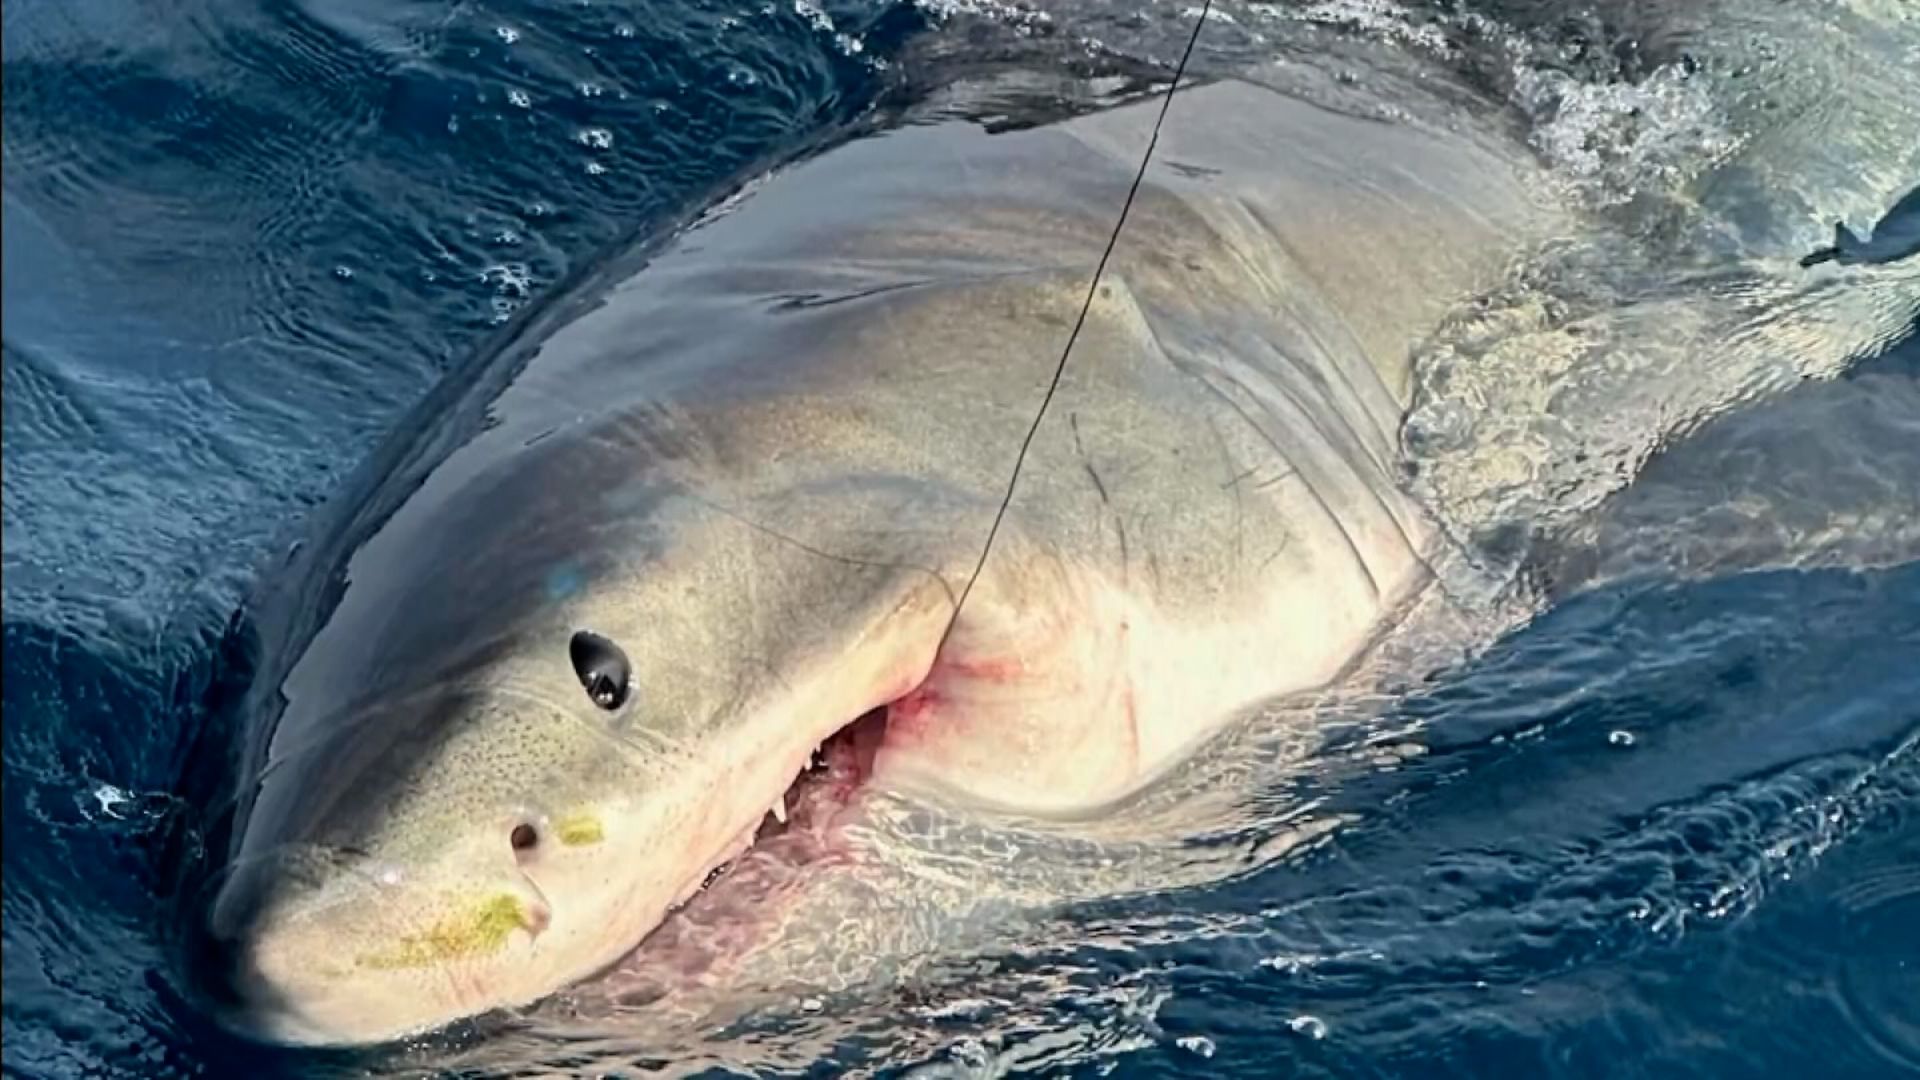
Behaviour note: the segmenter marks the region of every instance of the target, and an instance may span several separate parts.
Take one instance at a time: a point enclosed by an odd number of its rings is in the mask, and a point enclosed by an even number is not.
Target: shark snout
[[[279,1042],[329,1044],[377,1041],[433,1027],[450,1013],[469,1011],[465,1003],[499,997],[513,967],[524,964],[556,919],[552,902],[511,857],[485,865],[409,867],[370,860],[335,860],[333,873],[315,876],[311,852],[296,859],[264,860],[232,876],[218,892],[209,921],[212,990],[223,1021],[246,1034]]]

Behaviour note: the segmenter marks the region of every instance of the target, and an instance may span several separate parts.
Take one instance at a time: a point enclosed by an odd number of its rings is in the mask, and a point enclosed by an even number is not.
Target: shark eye
[[[625,653],[608,638],[583,630],[572,635],[569,648],[570,660],[580,683],[596,706],[609,711],[617,709],[628,699],[631,665]]]

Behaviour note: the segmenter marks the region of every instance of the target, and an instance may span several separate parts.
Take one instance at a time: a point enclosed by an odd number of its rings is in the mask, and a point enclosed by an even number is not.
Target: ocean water
[[[1418,489],[1443,508],[1472,565],[1453,583],[1525,610],[1424,668],[1287,769],[1257,769],[1220,750],[1241,802],[1191,829],[1203,880],[1029,911],[992,946],[896,986],[675,1041],[474,1034],[353,1052],[301,1053],[250,1045],[214,1027],[190,1004],[172,894],[208,823],[214,691],[238,675],[222,642],[260,569],[411,403],[568,281],[776,163],[896,118],[929,98],[1013,124],[1095,104],[1168,70],[1197,11],[1184,5],[837,2],[503,3],[17,0],[4,8],[4,1068],[8,1076],[641,1074],[697,1067],[791,1073],[1437,1076],[1920,1076],[1920,518],[1920,279],[1910,262],[1801,273],[1793,263],[1844,219],[1861,232],[1920,179],[1920,11],[1899,0],[1820,5],[1506,2],[1216,4],[1201,68],[1257,61],[1341,65],[1356,101],[1391,112],[1406,62],[1447,75],[1463,106],[1503,112],[1594,226],[1435,340],[1410,431]],[[1754,500],[1770,523],[1817,503],[1823,524],[1755,541]],[[1528,574],[1597,560],[1595,584],[1562,595]],[[1632,556],[1557,555],[1588,542]]]

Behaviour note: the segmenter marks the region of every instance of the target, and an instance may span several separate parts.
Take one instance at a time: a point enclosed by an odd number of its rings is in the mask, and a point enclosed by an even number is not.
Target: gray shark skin
[[[1916,187],[1898,200],[1870,231],[1868,237],[1864,239],[1855,234],[1843,223],[1836,223],[1834,244],[1809,253],[1800,260],[1801,267],[1809,267],[1832,261],[1844,265],[1870,265],[1897,262],[1920,252],[1920,187]]]
[[[435,392],[259,604],[260,670],[247,698],[232,852],[208,925],[231,959],[224,1018],[265,1039],[332,1044],[380,1041],[542,998],[619,960],[755,836],[822,744],[864,716],[886,718],[856,773],[863,784],[1058,820],[1089,816],[1149,784],[1230,717],[1261,701],[1333,680],[1426,584],[1434,529],[1395,481],[1413,350],[1443,315],[1564,224],[1527,153],[1466,117],[1446,131],[1344,115],[1239,79],[1183,87],[984,563],[986,536],[1143,151],[1159,102],[1145,101],[1029,130],[989,134],[961,121],[912,126],[838,147],[759,183],[672,241],[636,274],[588,285],[545,311],[477,371]]]

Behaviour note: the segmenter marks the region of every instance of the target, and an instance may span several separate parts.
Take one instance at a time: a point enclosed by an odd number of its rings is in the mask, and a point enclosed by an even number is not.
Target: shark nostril
[[[515,826],[510,835],[510,843],[516,852],[524,854],[529,852],[539,845],[539,833],[533,825],[524,823]]]
[[[551,911],[546,903],[538,901],[526,903],[523,909],[523,924],[530,936],[537,937],[551,924]]]

